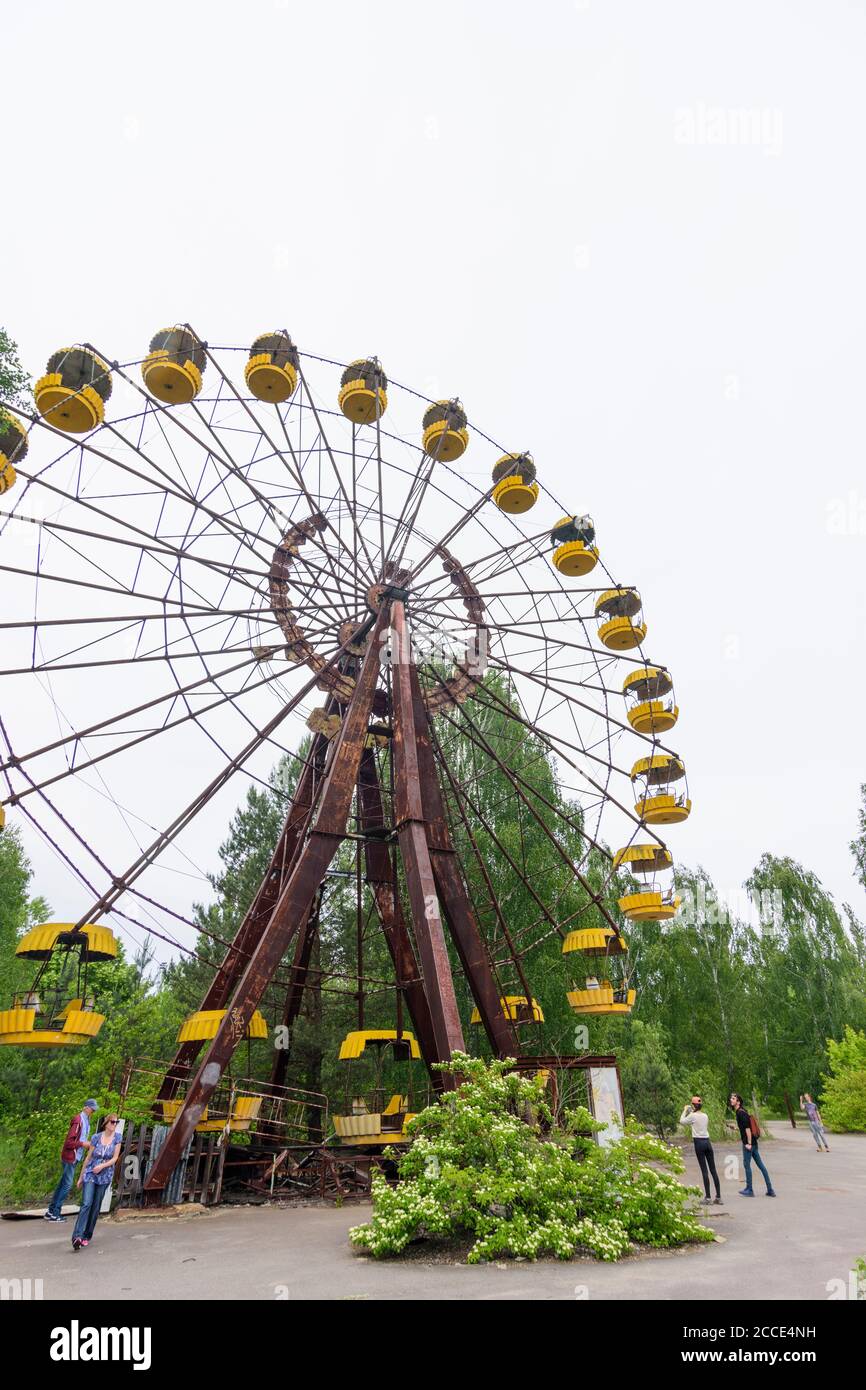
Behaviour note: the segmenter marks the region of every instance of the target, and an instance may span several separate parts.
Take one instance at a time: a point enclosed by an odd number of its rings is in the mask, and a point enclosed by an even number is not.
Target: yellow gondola
[[[158,331],[150,341],[148,354],[141,366],[143,380],[149,392],[157,399],[168,404],[185,404],[191,402],[202,389],[202,376],[207,360],[204,348],[194,333],[186,326],[176,325]]]
[[[528,1000],[524,994],[519,996],[500,996],[500,1005],[503,1016],[516,1023],[531,1022],[544,1022],[544,1016],[542,1008],[536,999]],[[470,1017],[470,1025],[480,1025],[482,1020],[479,1009],[475,1006]]]
[[[27,431],[17,418],[0,407],[0,495],[13,487],[17,479],[15,464],[20,464],[27,454],[29,445]]]
[[[673,682],[669,674],[664,668],[646,666],[638,668],[627,675],[623,683],[623,693],[626,700],[628,721],[636,732],[654,737],[671,729],[677,722],[679,711],[674,699],[664,699],[673,692]]]
[[[612,984],[609,979],[598,980],[594,975],[587,975],[583,988],[575,988],[567,993],[568,1002],[573,1011],[579,1014],[628,1013],[634,1001],[635,991],[628,988],[626,956],[628,952],[627,942],[611,925],[575,929],[567,934],[562,947],[563,954],[577,954],[587,957],[603,957],[608,960],[618,958],[617,973],[618,983]]]
[[[85,433],[104,421],[104,405],[111,395],[112,381],[109,366],[91,350],[82,346],[59,349],[48,359],[45,375],[38,380],[34,388],[34,400],[38,412],[48,424],[59,430],[69,433]]]
[[[39,1048],[84,1045],[97,1035],[106,1016],[96,1011],[94,998],[87,988],[87,967],[91,962],[110,961],[118,956],[118,944],[111,929],[100,925],[89,924],[79,927],[69,923],[44,923],[31,928],[17,943],[16,957],[42,962],[31,987],[16,996],[11,1009],[0,1011],[0,1044]],[[67,959],[74,950],[78,953],[77,986],[75,995],[62,1007],[58,997],[63,989],[62,984],[53,991],[54,1003],[44,1006],[39,991],[45,977],[46,965],[58,951]],[[61,969],[61,982],[66,972]],[[44,1026],[36,1026],[41,1019]]]
[[[593,543],[595,539],[595,529],[590,516],[566,516],[559,520],[550,533],[551,544],[555,547],[552,558],[553,566],[562,574],[568,577],[579,577],[590,573],[598,562],[599,552]]]
[[[460,457],[466,450],[469,440],[466,415],[459,398],[432,403],[425,412],[422,421],[423,432],[422,441],[425,452],[441,462],[451,462]]]
[[[374,422],[384,414],[387,408],[387,378],[377,358],[354,359],[342,372],[338,403],[343,414],[355,424],[365,424]]]
[[[626,651],[639,646],[646,636],[647,627],[641,616],[641,602],[639,594],[634,589],[618,588],[604,591],[595,601],[595,613],[599,621],[598,635],[601,642],[611,650]]]
[[[672,784],[685,778],[685,766],[679,758],[672,754],[659,754],[652,757],[638,760],[631,769],[630,776],[632,783],[643,783],[643,794],[639,794],[635,804],[635,813],[649,825],[678,823],[686,819],[692,807],[687,790],[679,794],[672,789]]]
[[[410,1109],[411,1095],[392,1094],[386,1104],[381,1084],[381,1070],[385,1049],[391,1049],[395,1060],[408,1061],[420,1059],[420,1050],[413,1033],[406,1031],[376,1029],[351,1031],[342,1042],[338,1059],[354,1063],[371,1046],[376,1054],[376,1085],[370,1098],[355,1095],[350,1098],[349,1090],[351,1075],[347,1076],[346,1114],[332,1116],[337,1139],[345,1145],[380,1147],[407,1139],[406,1126],[414,1114]]]
[[[298,352],[286,331],[274,331],[260,336],[251,345],[249,357],[244,370],[245,381],[252,394],[259,400],[276,404],[283,403],[291,397],[297,387],[299,364]]]
[[[619,898],[618,905],[624,916],[630,921],[664,921],[672,919],[679,909],[680,900],[671,888],[663,888],[655,882],[657,874],[670,872],[673,867],[672,855],[665,847],[658,844],[635,844],[617,851],[614,857],[614,868],[625,867],[633,873],[652,880],[636,892],[630,892]]]
[[[492,499],[498,508],[507,514],[523,514],[534,506],[539,494],[539,488],[536,480],[536,468],[531,454],[524,452],[502,455],[492,470],[492,480],[495,485],[492,494]]]

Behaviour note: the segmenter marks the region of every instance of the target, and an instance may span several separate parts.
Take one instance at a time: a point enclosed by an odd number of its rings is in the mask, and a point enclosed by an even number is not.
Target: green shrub
[[[866,1069],[847,1072],[837,1077],[828,1078],[825,1083],[821,1101],[821,1114],[827,1127],[835,1132],[866,1131]]]
[[[398,1182],[392,1187],[380,1176],[373,1177],[373,1219],[349,1232],[351,1240],[377,1257],[398,1255],[411,1242],[428,1236],[472,1241],[469,1263],[505,1256],[533,1259],[548,1253],[567,1260],[584,1251],[606,1260],[617,1260],[634,1242],[661,1247],[714,1238],[698,1221],[691,1208],[698,1189],[682,1187],[674,1175],[684,1169],[679,1153],[630,1122],[622,1139],[603,1149],[586,1135],[602,1128],[585,1108],[572,1111],[563,1127],[556,1129],[537,1082],[509,1071],[507,1062],[489,1062],[457,1054],[440,1069],[457,1076],[462,1083],[411,1121],[412,1146],[398,1159]]]
[[[823,1077],[823,1087],[821,1095],[821,1113],[827,1127],[835,1131],[866,1131],[866,1034],[847,1026],[842,1041],[829,1040],[827,1044],[831,1075]]]

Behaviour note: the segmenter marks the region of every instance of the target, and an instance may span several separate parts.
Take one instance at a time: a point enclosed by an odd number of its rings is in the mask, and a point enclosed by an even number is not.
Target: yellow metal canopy
[[[505,996],[500,998],[500,1004],[503,1015],[512,1021],[529,1021],[529,1018],[521,1018],[521,1014],[528,1014],[531,1006],[531,1018],[533,1022],[544,1022],[544,1014],[537,1000],[533,998],[530,1004],[526,996]],[[469,1019],[471,1024],[481,1024],[481,1017],[479,1009],[475,1007]]]
[[[204,1041],[214,1038],[227,1011],[223,1009],[194,1012],[186,1019],[179,1030],[177,1041],[181,1043],[195,1041]],[[267,1021],[257,1009],[251,1017],[243,1036],[249,1039],[264,1039],[268,1037]]]
[[[623,681],[623,693],[629,693],[637,695],[640,699],[661,697],[673,690],[673,680],[665,669],[653,666],[638,667],[629,673]]]
[[[635,762],[629,774],[632,781],[640,777],[646,777],[648,781],[654,784],[677,780],[685,776],[685,767],[681,759],[671,754],[661,754],[640,759]]]
[[[89,961],[110,960],[116,958],[118,951],[118,942],[110,928],[100,925],[86,924],[77,931],[72,923],[46,923],[34,927],[22,937],[16,949],[16,956],[32,959],[47,960],[57,946],[81,946],[83,959]],[[86,946],[81,945],[86,939]]]
[[[563,943],[562,950],[563,954],[581,952],[587,955],[610,955],[625,954],[628,948],[625,940],[621,935],[617,935],[611,927],[607,926],[603,928],[586,928],[574,930],[568,933]]]
[[[640,873],[658,872],[672,867],[673,861],[670,851],[658,844],[634,844],[616,851],[613,862],[614,868],[626,865],[635,872]]]
[[[338,1054],[340,1060],[350,1060],[360,1057],[368,1045],[380,1046],[398,1044],[408,1048],[412,1059],[420,1059],[421,1055],[417,1040],[412,1032],[405,1030],[399,1033],[395,1030],[357,1030],[349,1033],[343,1041]]]
[[[634,589],[620,588],[605,590],[598,596],[595,602],[595,612],[597,616],[602,613],[616,617],[632,617],[640,611],[641,607],[640,595]]]

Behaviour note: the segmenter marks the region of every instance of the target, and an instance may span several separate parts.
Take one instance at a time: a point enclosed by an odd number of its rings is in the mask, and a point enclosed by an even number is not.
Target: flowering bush
[[[566,1260],[583,1251],[609,1261],[621,1257],[634,1242],[660,1247],[714,1239],[692,1212],[698,1189],[683,1187],[673,1175],[684,1170],[680,1153],[629,1123],[622,1139],[603,1149],[586,1136],[602,1128],[584,1107],[569,1113],[562,1127],[555,1128],[538,1082],[508,1070],[509,1063],[457,1055],[440,1069],[457,1077],[460,1084],[411,1121],[412,1146],[398,1158],[398,1181],[393,1187],[380,1175],[373,1177],[373,1219],[349,1232],[351,1240],[377,1257],[398,1255],[410,1242],[429,1236],[472,1240],[469,1263],[505,1256],[533,1259],[547,1253]]]

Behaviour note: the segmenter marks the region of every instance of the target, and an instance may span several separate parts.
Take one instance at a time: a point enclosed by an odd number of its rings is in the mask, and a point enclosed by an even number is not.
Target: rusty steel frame
[[[354,838],[364,845],[365,877],[394,967],[399,1006],[404,1001],[425,1063],[438,1089],[455,1084],[431,1068],[465,1048],[448,946],[450,937],[495,1056],[520,1058],[522,1047],[504,1010],[494,964],[478,924],[452,839],[437,768],[430,722],[408,636],[404,590],[383,585],[378,615],[368,621],[369,641],[352,694],[341,701],[329,692],[327,709],[345,712],[340,731],[332,743],[317,733],[302,770],[270,868],[202,1002],[202,1009],[225,1009],[225,1015],[188,1087],[165,1143],[145,1180],[145,1190],[154,1195],[166,1185],[204,1109],[288,947],[295,945],[283,1016],[289,1030],[297,1017],[306,983],[325,875],[341,843]],[[392,698],[393,826],[387,825],[382,784],[374,750],[367,743],[379,675],[380,639],[388,628],[392,639]],[[203,1043],[182,1043],[163,1079],[157,1099],[171,1098],[179,1091]],[[411,934],[401,906],[395,849],[402,861],[412,929]],[[272,1084],[280,1084],[285,1076],[289,1053],[283,1048],[273,1060]],[[353,795],[357,797],[357,836],[347,830]]]

